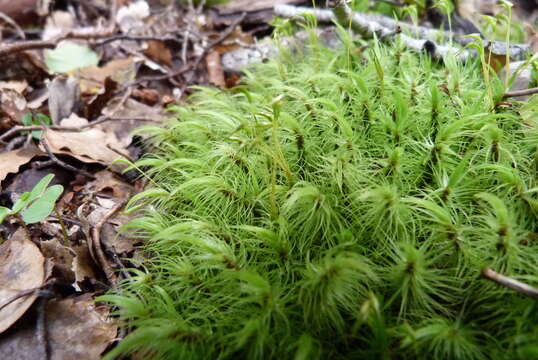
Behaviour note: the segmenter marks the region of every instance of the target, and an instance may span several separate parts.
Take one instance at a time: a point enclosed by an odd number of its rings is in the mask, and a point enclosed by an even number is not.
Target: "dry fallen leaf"
[[[79,298],[48,301],[46,308],[46,330],[50,360],[71,360],[75,359],[86,360],[98,360],[109,344],[115,339],[117,332],[117,325],[107,318],[107,313],[96,307],[93,301]],[[0,339],[0,351],[3,359],[32,360],[39,359],[41,349],[35,336],[34,325],[29,325]]]
[[[206,63],[208,74],[208,78],[210,83],[216,86],[221,87],[225,87],[226,83],[224,73],[222,67],[221,59],[220,55],[217,51],[213,51],[207,55],[206,59]]]
[[[160,64],[170,67],[172,66],[172,54],[170,50],[163,41],[153,40],[148,41],[148,48],[144,52],[144,54],[154,61]]]
[[[40,245],[43,255],[48,259],[52,259],[52,268],[53,276],[64,282],[71,284],[75,283],[75,275],[72,269],[74,259],[76,254],[72,249],[61,244],[58,239],[55,238],[47,241],[42,241]]]
[[[25,237],[24,229],[20,228],[12,236],[9,240],[0,245],[0,307],[7,303],[16,295],[23,291],[39,287],[45,282],[45,259],[36,245]],[[32,294],[20,298],[3,307],[0,311],[0,334],[7,329],[25,313],[35,300],[38,295]]]
[[[23,81],[0,81],[0,90],[6,89],[10,89],[15,91],[20,94],[23,94],[26,89],[28,88],[28,84],[26,80],[21,80]]]
[[[47,129],[43,135],[52,152],[58,154],[65,154],[70,155],[83,162],[96,162],[106,164],[110,164],[115,160],[123,157],[121,154],[127,153],[126,149],[120,145],[114,133],[110,132],[106,132],[96,127],[79,132],[64,132]],[[71,126],[71,122],[74,118],[72,115],[67,122],[63,120],[62,125]]]
[[[73,77],[69,77],[62,75],[58,75],[48,84],[49,98],[48,102],[49,106],[50,116],[54,124],[59,124],[61,120],[70,116],[74,112],[76,112],[80,102],[80,89],[78,80]]]
[[[24,114],[28,112],[26,99],[20,93],[13,89],[6,88],[0,90],[0,104],[2,105],[0,110],[0,114],[5,114],[11,119],[15,121],[20,123],[22,118]]]
[[[17,173],[20,167],[25,164],[32,160],[35,156],[44,155],[44,153],[34,146],[29,146],[23,148],[7,152],[0,153],[0,182],[5,179],[8,174],[13,173]]]
[[[128,58],[124,59],[112,60],[102,67],[93,66],[87,67],[77,70],[76,74],[80,79],[80,85],[82,93],[86,94],[89,93],[95,93],[104,86],[105,79],[109,77],[116,82],[121,85],[133,80],[135,76],[136,66],[136,61],[132,58]]]
[[[122,147],[126,147],[130,145],[132,141],[132,137],[131,132],[138,127],[145,125],[150,125],[161,124],[167,117],[161,107],[151,107],[129,98],[120,108],[116,110],[119,98],[111,100],[107,107],[103,111],[104,115],[128,119],[133,119],[105,123],[97,126],[101,129],[106,127],[107,131],[113,131],[117,138],[120,139],[120,144]]]

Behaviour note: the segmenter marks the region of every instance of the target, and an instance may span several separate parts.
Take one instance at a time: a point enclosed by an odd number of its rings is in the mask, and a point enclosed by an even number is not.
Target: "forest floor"
[[[144,188],[144,183],[133,170],[125,172],[128,163],[137,160],[146,151],[143,133],[132,134],[139,126],[163,126],[170,115],[166,108],[179,104],[200,84],[230,89],[241,82],[241,69],[247,62],[260,61],[273,52],[261,40],[271,35],[275,5],[310,6],[312,1],[290,0],[234,0],[214,6],[176,1],[95,0],[81,1],[0,0],[1,57],[0,72],[0,206],[10,207],[48,174],[54,174],[53,184],[62,184],[64,191],[50,216],[22,231],[21,218],[9,216],[0,226],[0,353],[3,359],[97,359],[127,333],[109,315],[111,310],[92,301],[130,276],[128,269],[144,263],[144,257],[136,250],[137,238],[117,230],[134,217],[120,212],[129,199]],[[480,14],[494,15],[500,12],[492,1],[460,1],[452,22],[454,32],[473,33]],[[518,1],[512,11],[522,38],[532,53],[538,43],[533,28],[538,13],[534,2]],[[439,27],[446,23],[438,8],[420,9],[415,20],[423,26]],[[364,7],[386,14],[401,12],[408,4],[386,0],[375,3],[362,2]],[[531,70],[517,78],[515,90],[525,90],[533,85]],[[332,2],[319,1],[318,7],[330,6]],[[512,94],[507,94],[505,101],[508,105]]]

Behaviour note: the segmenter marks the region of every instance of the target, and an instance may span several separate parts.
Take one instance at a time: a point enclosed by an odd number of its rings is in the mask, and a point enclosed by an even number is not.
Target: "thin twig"
[[[504,99],[512,97],[519,97],[531,95],[538,93],[538,87],[534,87],[536,88],[531,88],[527,89],[510,91],[506,92],[503,96]]]
[[[514,279],[503,275],[496,272],[490,268],[483,268],[482,275],[486,278],[495,282],[501,285],[516,291],[522,294],[538,299],[538,289]]]
[[[156,120],[146,118],[116,117],[102,116],[96,120],[87,124],[79,126],[44,125],[15,126],[10,129],[0,136],[0,143],[5,144],[5,140],[21,132],[28,131],[42,130],[43,128],[52,130],[56,131],[73,132],[80,132],[84,130],[95,126],[108,121],[127,121],[131,120],[152,122]]]
[[[13,19],[3,12],[0,12],[0,19],[12,26],[15,31],[19,37],[23,38],[21,39],[26,39],[26,36],[24,32],[17,23]]]
[[[36,291],[38,291],[43,287],[35,287],[37,288],[33,288],[21,291],[10,298],[4,303],[0,305],[0,311],[1,311],[6,307],[15,301],[23,297],[29,296],[33,295]]]
[[[177,36],[170,35],[158,36],[147,36],[137,35],[123,34],[115,35],[101,39],[96,41],[95,45],[100,46],[104,45],[108,43],[121,40],[134,41],[148,41],[152,40],[161,41],[171,41],[175,42],[182,43],[182,40]]]
[[[57,165],[75,173],[79,173],[90,179],[94,180],[96,179],[94,175],[82,169],[79,169],[71,165],[64,162],[56,157],[54,153],[51,150],[45,138],[45,134],[44,133],[41,139],[41,144],[42,144],[51,160],[55,162]],[[45,132],[46,128],[43,126],[41,129]]]
[[[49,360],[49,353],[47,337],[46,324],[46,305],[48,300],[52,295],[52,291],[44,290],[40,291],[39,298],[36,309],[37,311],[37,318],[35,331],[36,338],[38,343],[41,350],[41,354],[40,359]]]
[[[4,56],[28,50],[54,48],[61,41],[70,39],[89,40],[111,36],[114,32],[116,27],[115,24],[115,19],[118,7],[118,0],[111,0],[111,10],[109,16],[109,23],[107,27],[101,31],[93,32],[74,30],[69,31],[49,40],[34,40],[17,42],[0,46],[0,56]]]
[[[99,262],[102,267],[105,274],[110,284],[115,284],[117,278],[112,268],[108,262],[104,253],[101,242],[100,237],[101,230],[105,223],[117,212],[121,209],[124,203],[123,201],[120,201],[107,213],[103,216],[97,224],[93,227],[92,232],[92,244],[96,254]]]

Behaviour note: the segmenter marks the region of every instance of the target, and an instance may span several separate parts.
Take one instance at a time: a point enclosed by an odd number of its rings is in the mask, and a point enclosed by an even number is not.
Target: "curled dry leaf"
[[[45,280],[45,259],[36,245],[25,237],[23,229],[19,229],[13,234],[11,238],[0,246],[0,306],[7,304],[15,296],[21,292],[41,286]],[[34,293],[20,298],[3,307],[0,311],[0,333],[7,329],[25,313],[35,300],[37,296]]]
[[[106,311],[97,307],[93,301],[79,298],[48,301],[46,308],[46,330],[49,352],[51,360],[70,360],[74,359],[95,360],[100,359],[102,354],[110,343],[115,339],[117,332],[117,325],[108,319]],[[0,338],[0,351],[3,359],[32,360],[40,358],[40,347],[36,339],[33,324]]]
[[[35,156],[43,155],[45,154],[36,147],[32,145],[30,146],[8,152],[0,153],[0,181],[4,180],[8,174],[13,173],[17,173],[20,167],[31,161]]]

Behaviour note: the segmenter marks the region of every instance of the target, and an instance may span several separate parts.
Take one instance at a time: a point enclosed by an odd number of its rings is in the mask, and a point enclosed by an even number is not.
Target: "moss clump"
[[[150,259],[117,296],[108,296],[134,330],[111,354],[140,351],[144,358],[169,359],[524,359],[537,358],[538,320],[537,302],[479,277],[484,266],[538,286],[537,126],[523,120],[516,109],[491,111],[478,64],[461,65],[448,58],[443,66],[397,48],[376,45],[359,55],[349,45],[336,55],[313,42],[307,56],[284,54],[279,61],[263,65],[249,73],[246,85],[229,91],[202,89],[193,96],[191,105],[176,108],[178,118],[163,129],[152,129],[156,153],[140,162],[154,185],[132,201],[146,207],[146,215],[129,225],[147,239],[144,248]]]

